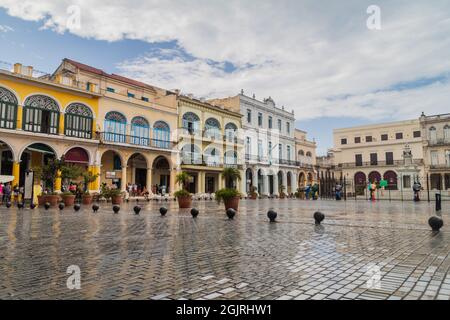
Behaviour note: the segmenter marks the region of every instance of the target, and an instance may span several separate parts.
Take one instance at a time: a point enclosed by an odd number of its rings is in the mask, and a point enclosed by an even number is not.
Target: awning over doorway
[[[0,183],[4,183],[11,182],[14,180],[14,176],[12,176],[0,175]]]
[[[89,157],[87,153],[84,149],[77,147],[70,150],[66,153],[64,158],[66,162],[71,163],[75,163],[88,165],[89,163]]]

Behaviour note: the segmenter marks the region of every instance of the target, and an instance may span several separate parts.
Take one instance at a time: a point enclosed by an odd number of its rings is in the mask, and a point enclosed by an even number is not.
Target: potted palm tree
[[[62,164],[61,160],[55,159],[49,159],[48,163],[38,168],[34,169],[36,176],[38,176],[43,186],[43,190],[42,194],[40,198],[38,198],[38,203],[50,203],[51,206],[56,206],[60,200],[60,196],[55,192],[54,187],[55,180],[59,177],[58,173],[61,168]]]
[[[188,189],[188,185],[191,178],[191,176],[186,172],[180,172],[176,177],[176,182],[180,185],[181,189],[175,192],[174,195],[177,199],[179,207],[180,208],[190,208],[192,204],[192,196],[187,189]]]
[[[76,195],[68,190],[68,186],[70,182],[82,176],[83,172],[84,171],[82,167],[72,164],[66,164],[63,159],[63,161],[60,169],[61,173],[61,178],[64,184],[65,188],[66,191],[62,194],[62,199],[66,207],[67,206],[73,206],[74,204]]]
[[[89,184],[95,182],[99,175],[97,174],[92,174],[92,172],[86,172],[83,174],[83,178],[85,187],[85,191],[82,197],[82,203],[85,205],[90,205],[92,202],[93,197],[89,192]]]
[[[217,191],[215,194],[216,200],[220,203],[222,200],[224,203],[226,211],[231,208],[237,211],[239,206],[239,202],[241,195],[235,186],[236,181],[240,180],[241,176],[239,170],[235,168],[231,167],[223,168],[222,176],[225,180],[225,188]]]
[[[101,189],[100,196],[106,199],[107,200],[111,199],[112,204],[115,205],[119,205],[121,204],[123,199],[123,195],[120,189],[116,188],[111,188],[105,184],[103,184]]]

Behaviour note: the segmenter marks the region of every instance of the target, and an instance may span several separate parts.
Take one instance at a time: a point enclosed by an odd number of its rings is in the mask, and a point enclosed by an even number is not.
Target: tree
[[[229,167],[225,167],[222,172],[222,176],[225,180],[225,184],[226,188],[231,189],[235,188],[234,183],[235,185],[235,181],[241,180],[241,176],[240,172],[237,168]]]

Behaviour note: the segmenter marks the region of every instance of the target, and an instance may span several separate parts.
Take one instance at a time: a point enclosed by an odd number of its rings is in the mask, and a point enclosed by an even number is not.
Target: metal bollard
[[[441,211],[441,194],[436,193],[435,195],[436,199],[436,211]]]

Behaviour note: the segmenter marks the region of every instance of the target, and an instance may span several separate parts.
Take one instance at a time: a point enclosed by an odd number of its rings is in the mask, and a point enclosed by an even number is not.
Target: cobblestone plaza
[[[228,220],[222,206],[213,201],[194,201],[194,206],[200,210],[200,215],[194,220],[187,209],[180,210],[175,202],[139,202],[143,209],[140,215],[132,214],[135,203],[123,204],[119,214],[113,214],[110,204],[103,204],[96,215],[87,206],[77,213],[71,208],[60,210],[0,208],[0,299],[284,299],[443,299],[450,300],[450,250],[449,203],[443,202],[444,226],[439,233],[433,233],[427,223],[429,217],[434,214],[434,203],[346,201],[304,201],[291,199],[277,200],[241,200],[240,211],[234,220]],[[68,277],[67,268],[75,264],[81,269],[81,289],[69,290],[66,285]],[[317,209],[327,215],[321,226],[315,226],[312,216]],[[278,212],[277,223],[269,223],[266,214],[270,207]],[[165,205],[169,210],[165,217],[160,216],[158,208]]]

